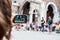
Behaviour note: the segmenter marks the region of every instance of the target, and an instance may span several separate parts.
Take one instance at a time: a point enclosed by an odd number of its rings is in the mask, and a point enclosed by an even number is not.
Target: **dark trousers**
[[[41,23],[42,29],[43,27],[42,31],[44,31],[44,23]]]

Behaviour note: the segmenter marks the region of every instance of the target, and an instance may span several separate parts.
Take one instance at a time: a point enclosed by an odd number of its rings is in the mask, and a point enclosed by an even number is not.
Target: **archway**
[[[30,2],[27,1],[27,3],[26,1],[22,8],[23,12],[24,13],[22,14],[27,16],[27,22],[29,22],[29,17],[30,17],[29,13],[30,7]]]
[[[30,6],[30,2],[27,1],[27,3],[26,1],[22,8],[23,10],[23,14],[25,15],[29,15]]]
[[[47,15],[50,14],[50,15],[53,20],[53,22],[56,22],[57,21],[56,14],[59,14],[56,12],[58,12],[56,4],[53,2],[49,2],[48,4],[47,2],[46,8],[46,23],[47,21],[48,17],[47,19],[48,16]]]
[[[36,23],[34,22],[38,22],[38,14],[39,16],[38,11],[39,10],[35,9],[33,11],[32,17],[33,15],[32,22]]]
[[[49,15],[53,20],[54,15],[52,5],[49,5],[48,8],[47,12],[46,23],[48,20]]]

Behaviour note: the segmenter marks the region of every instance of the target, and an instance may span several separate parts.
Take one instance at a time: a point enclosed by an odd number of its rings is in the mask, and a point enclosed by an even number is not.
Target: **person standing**
[[[49,28],[49,32],[51,32],[51,25],[53,22],[51,17],[49,16],[48,22]]]
[[[43,17],[42,16],[41,25],[43,30],[41,31],[44,31],[44,24],[45,22]]]

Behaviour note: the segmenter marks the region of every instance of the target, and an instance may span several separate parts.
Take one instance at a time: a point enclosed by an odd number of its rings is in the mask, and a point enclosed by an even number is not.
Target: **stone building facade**
[[[60,21],[60,7],[59,3],[60,5],[60,0],[21,0],[23,1],[19,0],[13,0],[12,3],[12,13],[16,14],[21,15],[23,14],[28,16],[29,17],[29,21],[27,22],[31,23],[37,21],[35,22],[41,23],[42,16],[43,18],[44,16],[45,24],[47,21],[49,16],[51,16],[52,20],[53,18],[53,23],[58,22]]]

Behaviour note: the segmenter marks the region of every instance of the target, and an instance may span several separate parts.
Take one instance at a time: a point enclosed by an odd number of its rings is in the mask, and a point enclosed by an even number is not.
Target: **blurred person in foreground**
[[[11,0],[0,0],[0,40],[3,40],[4,36],[5,36],[7,40],[10,40],[11,28],[12,28],[11,19],[10,21],[11,15]],[[4,40],[5,40],[5,39],[4,38]]]

